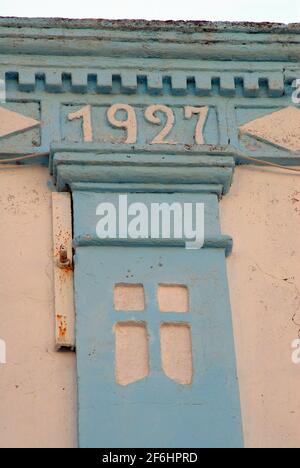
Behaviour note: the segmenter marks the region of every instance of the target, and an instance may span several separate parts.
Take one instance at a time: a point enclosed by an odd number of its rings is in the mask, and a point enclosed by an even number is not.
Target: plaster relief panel
[[[145,300],[144,289],[143,285],[139,284],[117,284],[114,289],[114,302],[115,310],[120,312],[125,311],[144,311],[145,307]]]
[[[117,143],[131,145],[135,144],[146,145],[188,145],[219,144],[219,127],[216,107],[209,107],[201,103],[197,98],[192,106],[184,103],[168,105],[155,103],[147,105],[139,104],[128,104],[128,97],[122,101],[121,97],[118,103],[109,102],[103,105],[62,105],[61,110],[62,140],[68,142],[100,142],[104,144]]]
[[[236,109],[237,125],[240,145],[243,150],[262,155],[270,153],[270,147],[272,150],[272,154],[279,156],[287,152],[292,153],[300,151],[300,109],[290,106],[284,108],[276,107],[267,107],[255,109],[248,107],[240,107]]]
[[[240,134],[242,135],[246,134],[263,141],[268,142],[280,148],[286,149],[290,151],[300,151],[300,109],[293,107],[288,107],[252,121],[240,127]]]
[[[21,148],[26,151],[26,149],[38,148],[41,144],[41,119],[40,104],[35,102],[8,102],[0,105],[0,152],[5,153],[19,152]]]
[[[170,285],[165,284],[161,284],[158,288],[158,298],[159,310],[162,312],[167,312],[187,313],[189,310],[189,292],[187,287],[183,285],[178,285],[174,284]]]

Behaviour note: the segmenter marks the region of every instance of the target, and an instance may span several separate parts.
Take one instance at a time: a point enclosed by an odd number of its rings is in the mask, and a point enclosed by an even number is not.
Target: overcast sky
[[[183,19],[227,21],[269,21],[290,23],[291,22],[300,22],[300,0],[85,0],[81,1],[75,0],[46,0],[38,2],[37,0],[0,0],[0,16],[60,17],[75,18],[140,19],[159,19],[163,20],[174,19]]]

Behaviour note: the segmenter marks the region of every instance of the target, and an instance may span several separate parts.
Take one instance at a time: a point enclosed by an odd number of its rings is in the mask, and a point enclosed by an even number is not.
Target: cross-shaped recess
[[[147,313],[147,306],[143,284],[129,284],[121,283],[114,286],[114,303],[115,311],[123,313],[145,312],[141,320],[126,320],[126,314],[123,321],[117,321],[115,326],[116,344],[116,379],[118,384],[125,386],[146,378],[150,373],[149,340],[147,322],[155,323],[156,329],[160,331],[160,352],[161,366],[165,374],[171,379],[182,385],[191,385],[193,376],[191,327],[185,316],[181,318],[181,314],[187,314],[190,310],[188,286],[177,284],[159,284],[157,288],[157,310],[166,315],[163,319],[161,314],[151,311]]]

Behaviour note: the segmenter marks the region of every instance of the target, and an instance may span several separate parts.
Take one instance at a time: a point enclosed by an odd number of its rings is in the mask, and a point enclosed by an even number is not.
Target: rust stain
[[[71,234],[67,232],[62,232],[64,231],[60,230],[55,235],[56,238],[54,255],[55,257],[59,256],[60,251],[60,247],[61,245],[65,245],[68,246],[72,240],[72,238]]]
[[[61,271],[65,273],[70,273],[74,271],[74,269],[72,265],[68,266],[67,266],[63,268],[61,268]]]
[[[62,339],[63,339],[66,337],[67,333],[67,326],[66,317],[61,315],[57,315],[58,325],[59,338]]]

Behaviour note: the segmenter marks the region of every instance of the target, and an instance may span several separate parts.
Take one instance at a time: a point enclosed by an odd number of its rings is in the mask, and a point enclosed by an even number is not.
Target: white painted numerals
[[[107,119],[110,125],[114,128],[124,129],[126,133],[124,144],[136,144],[138,137],[138,132],[137,115],[135,109],[131,106],[127,104],[118,103],[111,106],[107,111]],[[150,143],[153,145],[171,145],[177,143],[168,138],[175,125],[175,115],[173,109],[165,105],[159,104],[147,107],[144,114],[146,121],[157,126],[162,126],[161,130]],[[209,111],[209,107],[201,107],[185,106],[183,110],[185,119],[191,119],[195,116],[198,116],[194,134],[194,140],[197,145],[205,145],[204,130]],[[93,137],[92,114],[92,109],[91,105],[87,105],[79,110],[68,115],[68,120],[73,121],[73,120],[82,119],[82,124],[83,138],[84,142],[91,142],[95,139]],[[119,118],[122,111],[127,116],[124,118]]]
[[[93,137],[92,120],[91,105],[86,105],[88,106],[85,106],[79,110],[68,115],[68,120],[73,121],[73,120],[82,119],[82,124],[83,136],[84,142],[91,142],[93,141]]]
[[[137,122],[136,113],[133,107],[129,105],[125,104],[115,104],[108,109],[107,116],[109,122],[113,127],[125,129],[127,133],[127,137],[125,141],[126,144],[135,144],[137,140]],[[120,111],[125,111],[128,117],[124,120],[117,119],[117,113]]]
[[[146,109],[145,114],[146,119],[151,123],[158,125],[162,125],[162,120],[158,114],[159,112],[165,114],[166,119],[166,123],[164,127],[161,131],[153,140],[150,144],[176,144],[164,139],[169,135],[172,130],[174,126],[175,118],[173,110],[171,108],[164,105],[151,105]]]
[[[203,134],[204,128],[206,122],[209,109],[208,107],[198,107],[186,106],[185,109],[185,118],[187,119],[191,119],[195,114],[198,115],[198,119],[195,132],[195,141],[197,145],[202,145],[205,143]]]

